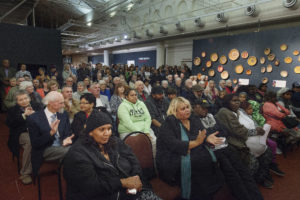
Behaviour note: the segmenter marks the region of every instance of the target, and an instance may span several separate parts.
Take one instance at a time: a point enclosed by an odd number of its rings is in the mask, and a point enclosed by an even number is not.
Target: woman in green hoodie
[[[136,91],[133,89],[127,89],[125,92],[125,98],[118,108],[118,112],[117,113],[119,121],[118,129],[121,139],[125,138],[128,134],[132,132],[139,131],[148,134],[150,133],[151,119],[151,117],[148,110],[146,106],[142,101],[138,100]]]

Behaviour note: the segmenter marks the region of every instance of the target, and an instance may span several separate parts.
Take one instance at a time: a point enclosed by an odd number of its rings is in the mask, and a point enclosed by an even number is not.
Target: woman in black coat
[[[77,141],[71,148],[64,159],[63,168],[64,177],[67,183],[67,189],[66,200],[94,200],[99,199],[112,200],[123,199],[125,200],[150,199],[154,200],[159,199],[150,189],[146,189],[141,180],[141,169],[136,158],[128,146],[124,144],[121,140],[113,136],[112,135],[112,121],[104,112],[96,112],[91,114],[86,123],[86,127],[84,130],[84,136]]]
[[[85,124],[90,115],[95,112],[99,112],[98,110],[94,109],[94,108],[96,104],[96,99],[93,94],[88,93],[84,93],[80,98],[80,109],[81,111],[75,114],[73,121],[71,125],[72,133],[74,133],[75,137],[74,136],[73,141],[75,141],[80,137],[82,136],[82,132]]]
[[[219,167],[213,152],[209,151],[204,142],[205,138],[207,142],[216,145],[221,144],[223,140],[215,136],[217,133],[212,134],[206,138],[206,130],[201,129],[199,121],[195,118],[191,116],[191,107],[189,101],[181,97],[179,97],[172,100],[167,113],[168,116],[160,129],[157,140],[157,149],[156,162],[160,178],[167,182],[168,184],[181,186],[181,190],[182,198],[185,199],[201,200],[212,199],[213,195],[222,187],[224,181],[222,173]],[[190,176],[190,180],[185,178]]]

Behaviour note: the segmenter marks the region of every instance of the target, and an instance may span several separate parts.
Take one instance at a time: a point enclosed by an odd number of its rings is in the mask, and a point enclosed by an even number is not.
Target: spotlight
[[[146,35],[149,37],[153,37],[154,35],[152,31],[148,29],[146,31]]]
[[[160,33],[165,35],[169,33],[168,32],[167,30],[164,26],[160,26],[160,32],[159,30]]]
[[[227,21],[225,17],[225,14],[223,13],[218,13],[216,17],[216,21],[221,22],[226,22]]]
[[[204,27],[205,23],[204,25],[204,21],[203,23],[200,17],[198,19],[197,17],[194,21],[195,25],[199,27]]]
[[[175,25],[177,30],[181,32],[184,31],[184,28],[182,24],[180,23],[182,22],[177,22]]]
[[[248,16],[252,16],[252,17],[256,16],[256,10],[257,12],[256,7],[255,5],[250,5],[252,6],[247,6],[245,10],[245,14]]]

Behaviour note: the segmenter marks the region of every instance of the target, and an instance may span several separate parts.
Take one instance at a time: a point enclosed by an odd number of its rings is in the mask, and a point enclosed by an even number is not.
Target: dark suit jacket
[[[3,85],[4,83],[4,79],[6,78],[11,79],[9,78],[15,77],[16,72],[15,68],[9,67],[8,70],[8,77],[6,77],[5,70],[4,66],[3,68],[2,66],[0,69],[0,80]]]
[[[27,122],[28,129],[30,137],[32,148],[31,158],[33,173],[34,176],[36,176],[41,165],[43,161],[43,154],[46,147],[52,146],[55,137],[50,135],[50,133],[51,129],[49,124],[44,110],[36,112],[35,113],[28,117]],[[67,136],[68,138],[71,134],[71,131],[68,114],[65,111],[63,114],[59,113],[57,113],[57,117],[60,121],[60,123],[58,129],[60,136],[61,143]]]

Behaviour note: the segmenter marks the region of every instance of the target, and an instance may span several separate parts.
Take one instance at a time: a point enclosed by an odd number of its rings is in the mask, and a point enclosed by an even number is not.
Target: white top
[[[96,107],[104,107],[104,106],[100,98],[97,98],[96,101]]]
[[[46,107],[44,110],[48,121],[50,128],[51,126],[51,120],[52,122],[51,117],[53,114],[57,114],[55,113],[50,112],[48,108]],[[58,130],[56,134],[59,135],[59,134]],[[56,118],[57,120],[57,115]]]

